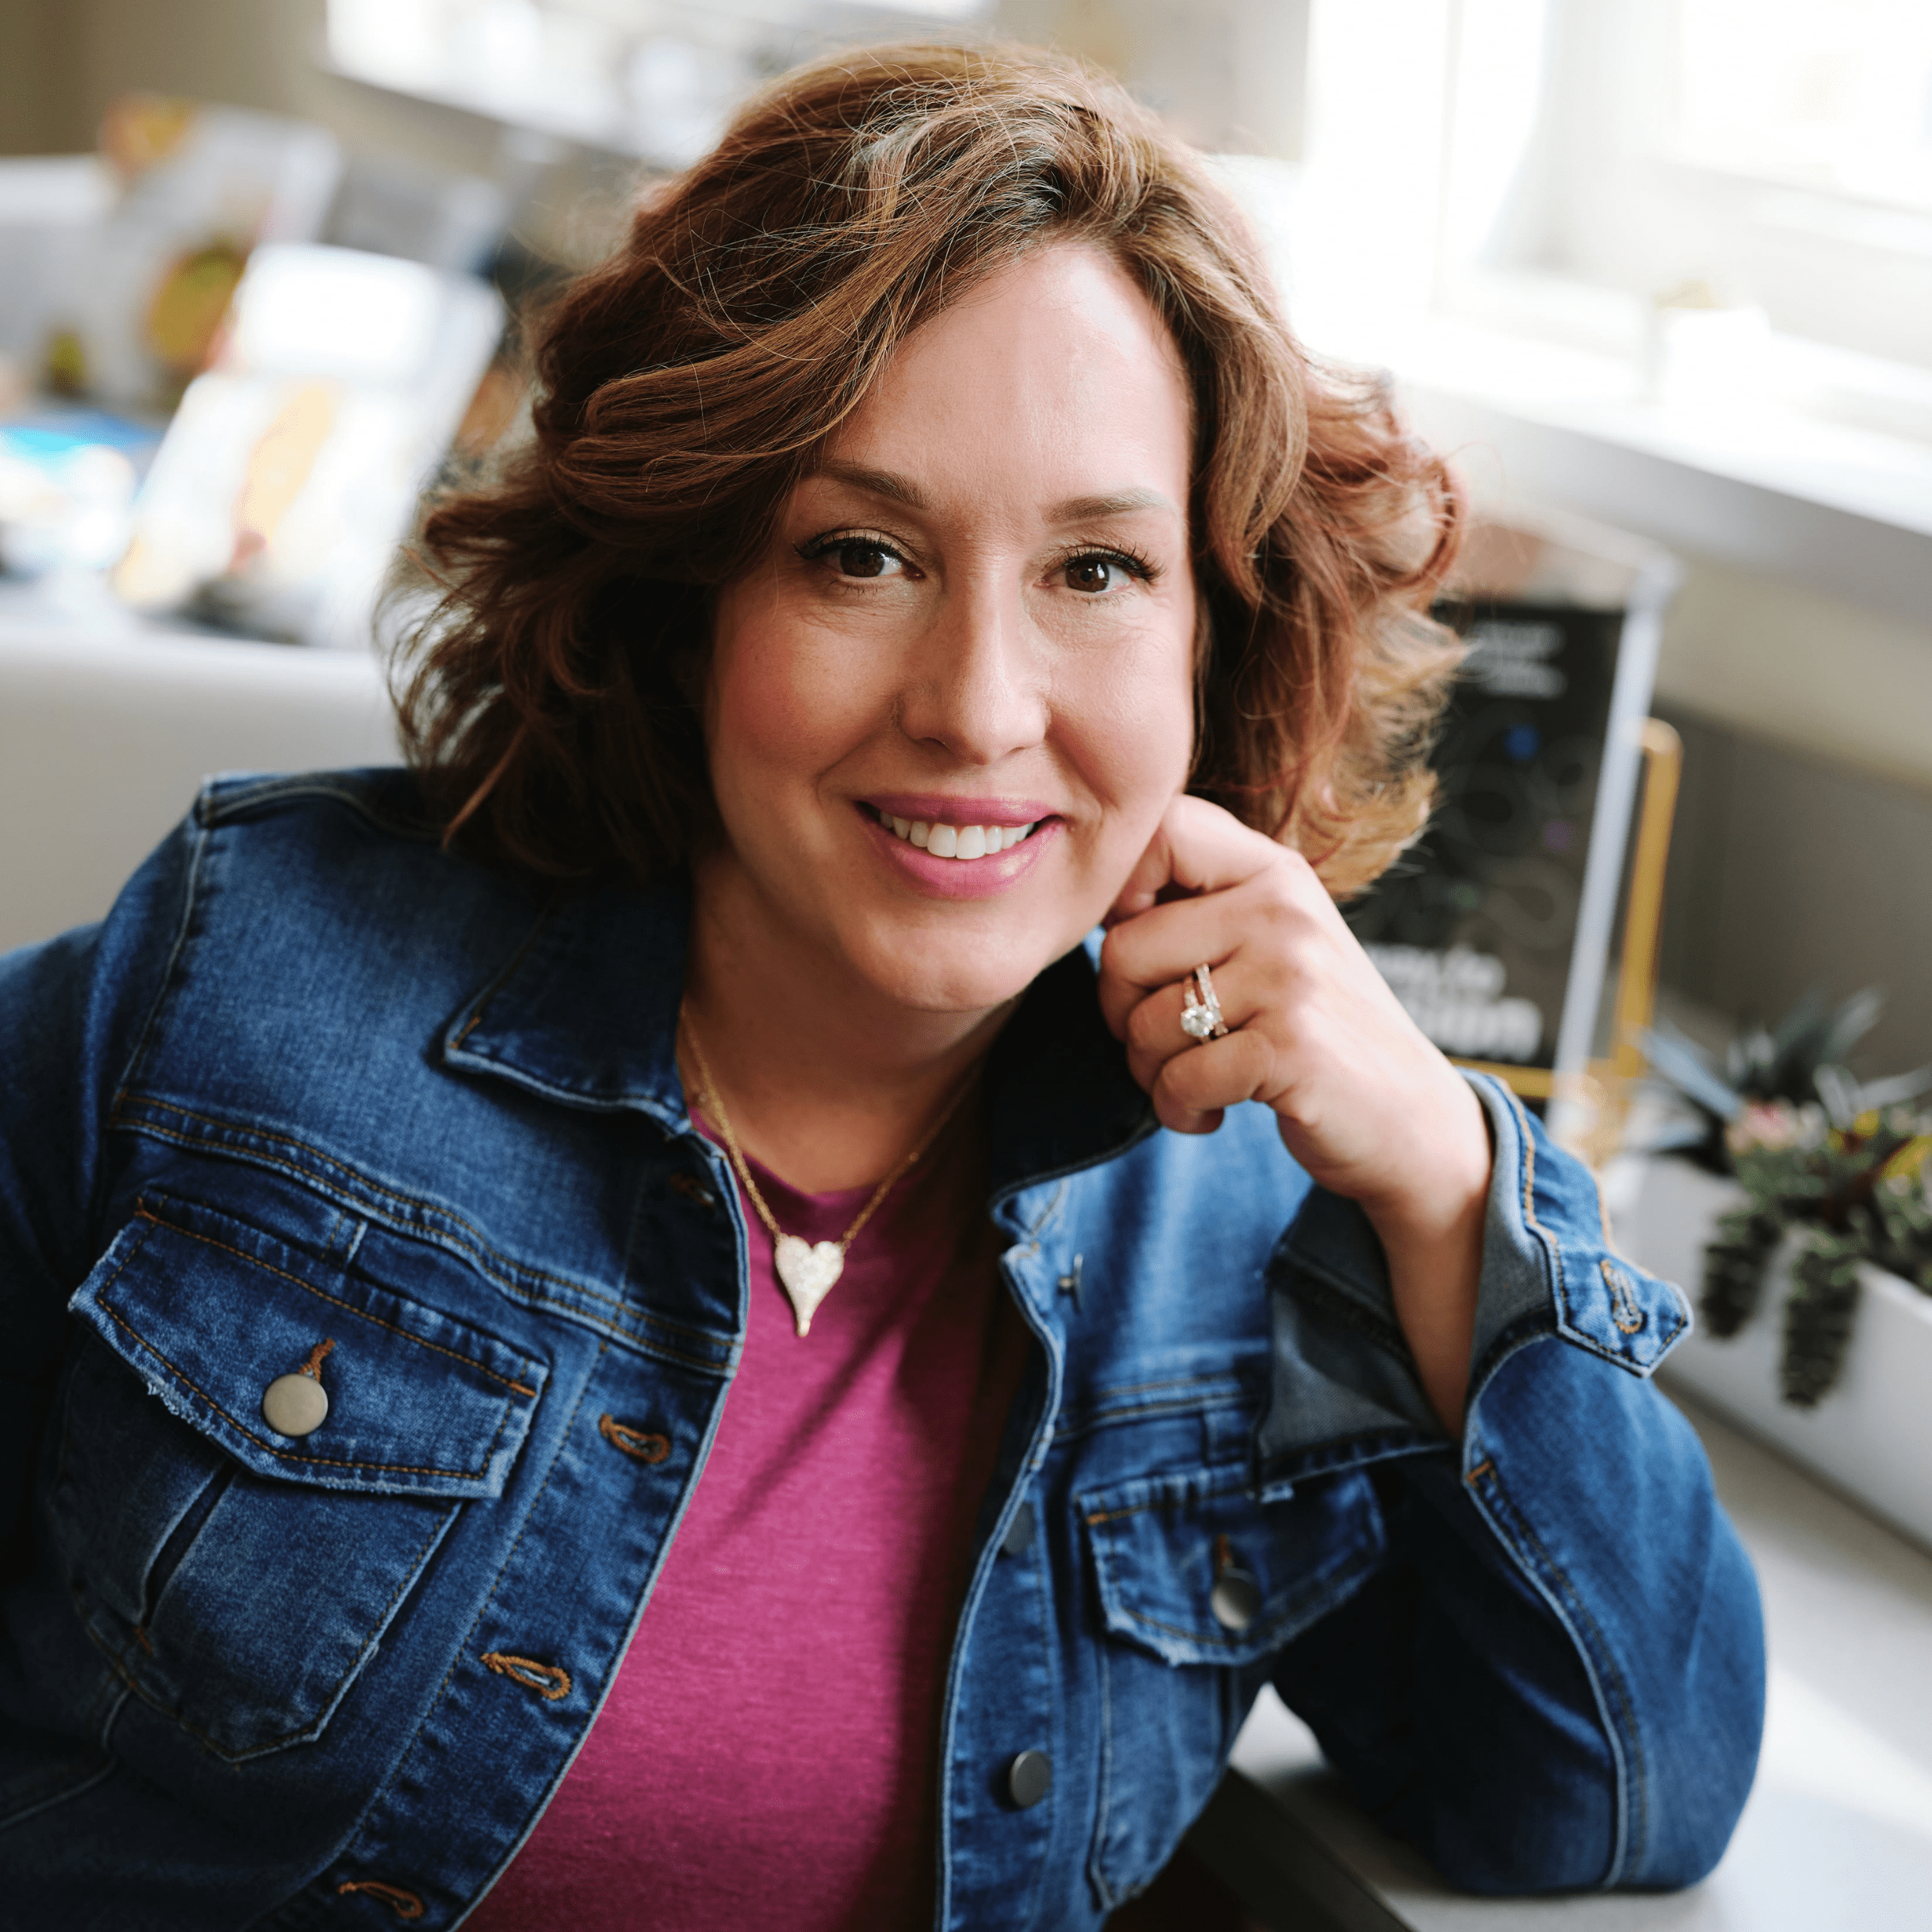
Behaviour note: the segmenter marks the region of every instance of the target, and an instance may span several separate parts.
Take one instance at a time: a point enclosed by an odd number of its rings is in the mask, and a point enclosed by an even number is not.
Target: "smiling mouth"
[[[1014,849],[1034,832],[1040,820],[1019,825],[963,825],[905,819],[868,805],[863,808],[875,820],[898,838],[941,858],[968,861],[996,855]]]

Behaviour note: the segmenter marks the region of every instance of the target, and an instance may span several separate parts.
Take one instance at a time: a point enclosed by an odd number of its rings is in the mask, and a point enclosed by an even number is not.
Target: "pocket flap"
[[[376,1493],[465,1498],[498,1495],[526,1433],[546,1367],[452,1317],[376,1288],[224,1216],[170,1202],[166,1220],[145,1202],[73,1298],[70,1309],[139,1376],[164,1405],[260,1476]],[[279,1434],[263,1416],[265,1393],[279,1377],[311,1373],[327,1397],[326,1417],[307,1435]]]
[[[1108,1629],[1174,1664],[1251,1663],[1270,1653],[1335,1606],[1380,1558],[1384,1541],[1372,1489],[1359,1472],[1307,1483],[1282,1501],[1263,1503],[1250,1490],[1247,1464],[1170,1476],[1144,1478],[1079,1499]]]

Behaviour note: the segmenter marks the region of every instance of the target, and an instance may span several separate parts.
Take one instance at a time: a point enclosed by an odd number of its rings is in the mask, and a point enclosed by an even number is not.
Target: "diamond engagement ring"
[[[1183,1029],[1197,1044],[1224,1037],[1229,1033],[1207,964],[1196,968],[1191,982],[1183,982],[1184,1004],[1180,1021]]]

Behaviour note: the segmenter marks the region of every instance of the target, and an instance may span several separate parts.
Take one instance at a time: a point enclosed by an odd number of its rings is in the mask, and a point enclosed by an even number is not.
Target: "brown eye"
[[[1101,594],[1115,589],[1125,573],[1118,560],[1102,555],[1090,555],[1071,559],[1063,567],[1065,582],[1069,589],[1090,594]]]
[[[876,578],[885,575],[892,559],[891,554],[876,544],[854,543],[840,545],[836,552],[842,575],[857,578]]]

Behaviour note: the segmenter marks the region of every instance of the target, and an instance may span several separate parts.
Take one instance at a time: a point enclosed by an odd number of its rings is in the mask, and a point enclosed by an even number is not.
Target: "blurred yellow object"
[[[338,419],[342,385],[331,381],[314,380],[300,384],[286,396],[250,453],[233,511],[236,546],[229,570],[239,571],[270,547],[285,516],[309,481],[316,459]]]
[[[143,332],[146,346],[161,367],[181,382],[190,380],[207,365],[212,346],[246,264],[246,252],[231,242],[216,241],[183,254],[166,272],[149,306]]]
[[[1557,1077],[1553,1069],[1467,1058],[1453,1055],[1449,1056],[1453,1063],[1466,1070],[1491,1075],[1501,1080],[1522,1098],[1545,1100],[1555,1095]]]
[[[1880,1178],[1885,1181],[1909,1180],[1916,1176],[1932,1151],[1932,1135],[1920,1135],[1905,1143],[1892,1155],[1880,1170]]]
[[[54,395],[76,399],[86,394],[88,388],[88,365],[84,343],[78,332],[70,326],[55,329],[48,338],[43,362],[43,377],[46,388]]]
[[[1620,1082],[1640,1079],[1648,1066],[1640,1042],[1654,1021],[1664,884],[1682,763],[1682,744],[1678,732],[1660,720],[1646,719],[1641,736],[1645,773],[1627,897],[1613,1039],[1613,1072]]]
[[[108,104],[99,132],[99,150],[124,180],[130,180],[176,152],[181,147],[199,112],[196,102],[178,97],[139,92],[120,94]]]

